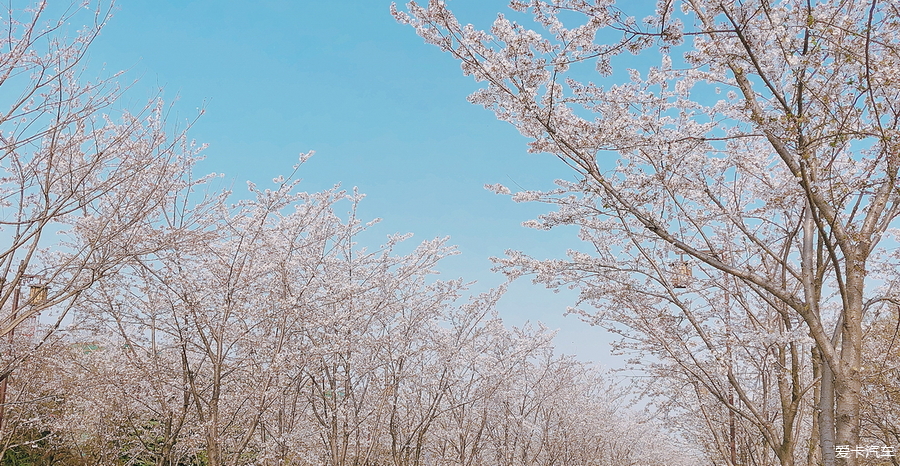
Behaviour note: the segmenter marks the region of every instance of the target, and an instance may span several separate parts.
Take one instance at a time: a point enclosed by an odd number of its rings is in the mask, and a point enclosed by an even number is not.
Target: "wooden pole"
[[[4,432],[5,424],[5,412],[8,383],[12,370],[10,369],[5,375],[0,382],[0,432]],[[15,287],[13,291],[12,308],[12,320],[14,321],[17,317],[18,307],[20,295],[20,287],[18,282],[14,282]],[[7,336],[8,338],[8,350],[11,356],[14,345],[14,337],[15,329],[12,329]]]

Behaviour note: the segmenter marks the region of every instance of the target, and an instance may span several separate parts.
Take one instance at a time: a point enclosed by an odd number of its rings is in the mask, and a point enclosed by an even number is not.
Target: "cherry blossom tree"
[[[159,464],[171,464],[202,451],[209,464],[240,464],[277,461],[342,465],[394,459],[397,464],[418,464],[430,425],[442,411],[442,399],[450,384],[450,362],[441,357],[440,324],[463,288],[462,280],[426,282],[438,259],[455,252],[442,240],[426,241],[408,255],[397,255],[393,249],[409,236],[394,236],[373,252],[357,246],[356,239],[366,228],[353,214],[344,222],[335,211],[338,205],[347,205],[353,213],[362,196],[334,189],[318,193],[296,192],[296,182],[279,178],[277,190],[261,190],[250,184],[252,199],[230,203],[227,196],[190,214],[195,227],[174,242],[165,234],[156,235],[169,244],[119,267],[117,276],[82,294],[79,303],[78,334],[105,335],[107,351],[128,359],[121,375],[110,373],[106,380],[123,387],[111,391],[132,394],[126,405],[142,404],[129,419],[134,458],[148,458]],[[116,405],[102,399],[96,411]]]
[[[476,464],[532,462],[597,464],[598,440],[621,465],[635,459],[633,442],[608,429],[610,408],[602,399],[605,388],[573,359],[553,355],[549,330],[507,329],[494,311],[502,289],[463,300],[468,287],[463,280],[435,280],[437,262],[456,251],[443,239],[427,240],[406,254],[397,252],[408,235],[390,236],[384,245],[369,250],[356,243],[370,225],[361,223],[354,212],[362,196],[336,188],[316,193],[300,192],[293,177],[275,179],[273,190],[250,185],[250,199],[236,200],[230,192],[197,192],[206,179],[191,174],[199,149],[167,121],[167,109],[157,100],[135,113],[112,111],[120,92],[114,77],[92,81],[83,77],[82,59],[109,17],[111,3],[73,3],[62,9],[42,1],[26,9],[6,9],[0,57],[0,236],[6,245],[0,248],[0,383],[0,460],[77,464],[233,465],[252,464]],[[644,438],[646,431],[622,428],[631,438]],[[87,25],[73,33],[66,24],[83,23]],[[344,206],[351,212],[345,219],[337,211]]]
[[[278,178],[275,190],[250,186],[251,198],[231,203],[228,192],[185,213],[193,228],[174,237],[160,231],[145,241],[161,244],[121,264],[114,275],[79,294],[74,321],[29,359],[28,382],[15,384],[23,402],[12,411],[21,440],[11,448],[30,442],[43,451],[78,452],[86,463],[243,465],[248,464],[411,465],[492,464],[660,464],[678,454],[676,446],[654,425],[625,417],[626,410],[611,401],[613,392],[599,375],[571,357],[553,355],[552,332],[542,327],[507,328],[497,315],[496,304],[503,294],[502,288],[462,300],[467,286],[462,280],[435,280],[438,260],[456,252],[443,238],[424,242],[405,255],[396,252],[409,235],[392,236],[381,246],[369,251],[356,241],[371,224],[362,224],[354,214],[361,195],[336,188],[317,193],[298,192],[297,182]],[[46,433],[40,443],[24,434],[35,429]],[[343,206],[351,211],[345,220],[336,213]],[[690,464],[687,456],[665,464]]]
[[[200,180],[192,179],[191,170],[199,150],[166,120],[167,110],[158,100],[135,112],[112,110],[120,92],[115,76],[91,80],[83,76],[83,58],[110,16],[111,2],[102,2],[40,3],[19,6],[9,3],[2,15],[0,74],[0,239],[0,336],[5,341],[0,364],[0,431],[11,372],[46,341],[84,291],[113,275],[122,263],[159,245],[148,242],[152,232],[166,231],[173,236],[185,225],[179,225],[179,206]],[[35,336],[38,313],[52,313],[57,323]],[[69,30],[70,24],[82,25],[76,30]]]
[[[553,154],[574,169],[577,181],[559,181],[556,191],[517,193],[515,201],[547,201],[559,209],[527,224],[538,229],[578,224],[593,254],[573,252],[567,260],[539,262],[513,251],[498,264],[513,276],[526,273],[551,286],[570,285],[581,289],[581,302],[597,309],[580,311],[595,323],[620,320],[640,335],[659,329],[656,356],[682,367],[689,380],[717,389],[719,402],[744,419],[758,418],[758,429],[782,464],[793,464],[791,425],[803,399],[815,394],[815,436],[825,464],[855,464],[856,458],[835,458],[833,445],[856,445],[860,439],[865,327],[875,306],[896,296],[877,284],[896,275],[896,259],[882,253],[900,209],[897,187],[898,67],[898,10],[891,2],[730,1],[662,0],[653,9],[579,0],[513,0],[509,17],[500,15],[488,31],[460,24],[443,2],[409,3],[406,11],[392,10],[396,18],[460,61],[464,72],[485,85],[468,98],[516,126],[530,141],[530,151]],[[766,334],[781,342],[772,348],[775,360],[793,375],[781,380],[780,427],[770,430],[760,412],[750,413],[752,397],[729,362],[739,343],[764,347]],[[740,340],[725,316],[754,320],[759,339]],[[719,383],[697,373],[708,363],[717,361]],[[814,374],[796,372],[803,365],[817,367]],[[690,342],[702,349],[696,362]],[[736,403],[721,395],[733,389]]]

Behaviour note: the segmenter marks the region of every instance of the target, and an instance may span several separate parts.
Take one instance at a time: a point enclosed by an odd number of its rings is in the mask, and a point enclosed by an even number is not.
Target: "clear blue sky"
[[[242,194],[245,179],[263,185],[279,174],[287,174],[301,152],[316,150],[316,156],[301,169],[302,189],[313,192],[339,183],[346,188],[356,187],[368,196],[361,207],[361,219],[382,218],[369,246],[378,246],[387,234],[413,232],[411,243],[447,235],[463,254],[444,261],[441,277],[478,280],[477,291],[500,284],[504,277],[490,272],[489,257],[502,255],[505,249],[519,249],[539,258],[562,257],[568,248],[578,247],[574,229],[546,232],[525,229],[520,223],[546,210],[547,206],[517,203],[482,189],[487,182],[531,189],[551,188],[554,178],[574,178],[571,172],[554,158],[526,153],[526,140],[510,125],[497,121],[490,112],[466,102],[465,97],[478,87],[472,78],[462,76],[458,63],[391,18],[388,0],[311,1],[301,0],[262,0],[251,2],[227,0],[123,0],[91,51],[90,72],[128,70],[122,82],[134,82],[121,105],[125,108],[141,107],[160,87],[181,120],[192,118],[200,107],[207,109],[189,135],[208,146],[202,171],[223,173],[235,180],[236,194]],[[501,314],[509,324],[540,321],[560,330],[556,344],[563,352],[618,367],[609,356],[606,333],[562,314],[575,294],[556,294],[524,280],[515,285],[501,303]],[[456,0],[448,3],[462,20],[486,28],[507,3],[496,0]]]

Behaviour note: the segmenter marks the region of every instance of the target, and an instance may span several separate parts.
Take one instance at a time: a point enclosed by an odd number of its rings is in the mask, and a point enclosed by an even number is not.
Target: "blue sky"
[[[567,249],[579,247],[573,228],[547,232],[525,229],[520,223],[546,210],[546,205],[518,204],[484,190],[483,185],[497,183],[531,189],[551,188],[553,179],[574,177],[555,157],[526,153],[526,140],[510,125],[497,121],[490,112],[466,102],[465,97],[478,87],[472,78],[463,76],[456,61],[424,42],[409,27],[396,23],[389,13],[389,0],[316,1],[292,0],[233,1],[229,0],[121,0],[89,57],[89,72],[106,73],[127,70],[123,83],[132,83],[120,107],[139,108],[162,87],[164,100],[175,103],[173,117],[175,121],[193,119],[200,107],[206,111],[190,132],[191,137],[208,145],[201,171],[224,173],[240,196],[246,179],[263,185],[279,174],[288,174],[299,153],[315,149],[316,155],[300,170],[304,190],[317,191],[339,183],[346,188],[358,187],[367,197],[360,209],[361,219],[384,218],[372,232],[371,246],[377,246],[388,234],[413,232],[411,243],[446,235],[463,253],[442,263],[442,278],[477,280],[476,292],[500,284],[504,278],[491,272],[489,257],[502,255],[505,249],[519,249],[539,258],[562,257]],[[524,280],[515,284],[501,303],[501,314],[510,325],[539,320],[560,331],[556,342],[561,351],[613,366],[603,331],[561,315],[574,300],[574,293],[555,294]],[[455,0],[449,4],[462,21],[486,28],[507,3],[495,0]]]

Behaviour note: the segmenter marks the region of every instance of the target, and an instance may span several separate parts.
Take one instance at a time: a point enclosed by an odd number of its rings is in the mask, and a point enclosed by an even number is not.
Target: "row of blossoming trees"
[[[68,331],[51,338],[14,373],[5,433],[9,455],[37,446],[58,461],[110,464],[403,464],[663,464],[664,437],[615,410],[614,392],[590,368],[567,357],[554,355],[547,330],[505,328],[492,310],[501,292],[493,292],[456,305],[466,288],[461,281],[428,280],[438,260],[454,252],[442,240],[426,241],[408,255],[393,251],[403,237],[396,237],[374,252],[359,248],[353,241],[366,226],[336,217],[335,205],[344,202],[353,210],[359,198],[336,190],[313,194],[293,192],[294,182],[285,182],[273,191],[254,190],[255,199],[228,205],[218,200],[193,213],[192,226],[173,235],[167,231],[145,232],[145,251],[119,263],[116,271],[79,295]]]
[[[5,248],[0,253],[0,464],[240,465],[247,464],[376,465],[672,464],[687,459],[657,429],[621,408],[624,398],[589,366],[553,352],[550,333],[542,328],[508,328],[494,312],[502,289],[469,298],[463,280],[440,281],[433,277],[438,260],[456,252],[442,240],[425,241],[411,252],[400,253],[405,236],[392,237],[375,250],[356,243],[367,227],[354,215],[361,195],[334,189],[312,194],[300,191],[292,177],[275,179],[272,190],[251,186],[248,200],[215,190],[208,179],[191,176],[199,149],[166,122],[166,110],[156,103],[132,115],[112,111],[119,92],[113,81],[88,82],[81,77],[81,59],[107,19],[109,6],[42,4],[4,12],[0,59],[0,173],[0,234]],[[67,23],[90,23],[66,41]]]
[[[573,169],[573,179],[558,181],[556,190],[517,192],[513,200],[545,202],[556,209],[527,224],[539,229],[575,224],[585,245],[564,259],[536,260],[515,250],[496,262],[511,278],[526,275],[549,287],[567,286],[581,290],[577,311],[589,321],[623,335],[622,348],[645,356],[640,363],[653,377],[649,389],[669,400],[672,412],[692,412],[695,437],[717,464],[897,464],[900,356],[898,352],[900,172],[900,13],[897,2],[877,0],[661,0],[654,2],[617,2],[606,0],[516,0],[485,29],[460,22],[446,2],[433,0],[392,8],[396,19],[460,62],[462,72],[482,84],[468,99],[515,126],[529,142],[530,151],[558,158]],[[512,194],[497,184],[496,193]]]

